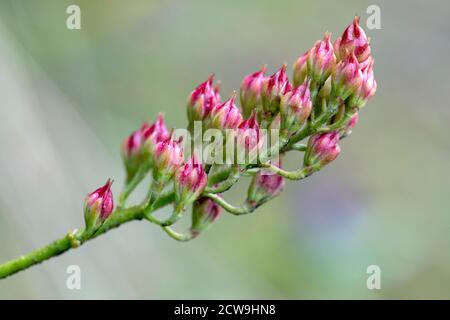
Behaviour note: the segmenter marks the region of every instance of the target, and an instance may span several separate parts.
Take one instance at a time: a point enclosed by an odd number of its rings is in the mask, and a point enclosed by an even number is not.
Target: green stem
[[[144,165],[135,173],[135,174],[131,180],[127,179],[126,178],[127,183],[126,183],[122,192],[119,197],[118,204],[118,209],[122,209],[125,205],[126,201],[131,193],[132,193],[139,184],[145,177],[147,172],[148,172],[148,166]]]
[[[28,268],[34,265],[61,254],[73,248],[75,248],[81,245],[85,242],[105,233],[110,230],[118,227],[127,222],[135,220],[142,220],[144,213],[145,206],[136,206],[126,209],[117,209],[113,213],[103,224],[94,235],[87,237],[87,233],[83,230],[71,232],[62,238],[18,258],[6,262],[0,265],[0,279],[5,278],[13,274]],[[158,209],[172,202],[173,202],[174,197],[173,193],[168,193],[160,196],[158,200],[153,205],[153,210]]]
[[[253,212],[254,209],[246,204],[242,206],[237,207],[232,205],[218,195],[209,193],[205,193],[204,196],[209,198],[213,200],[220,206],[230,213],[234,215],[242,215],[247,214]]]
[[[163,230],[172,238],[176,240],[181,242],[185,242],[193,239],[196,236],[191,232],[190,232],[183,234],[177,232],[167,226],[168,227],[162,227]]]
[[[270,164],[266,166],[268,169],[274,173],[286,178],[290,180],[300,180],[310,175],[315,171],[317,171],[317,168],[309,166],[307,167],[301,168],[295,171],[287,171],[279,168],[273,165]]]
[[[240,176],[239,167],[238,165],[234,165],[227,179],[223,181],[218,183],[215,187],[211,187],[207,186],[205,189],[206,194],[207,193],[220,193],[224,192],[228,190],[239,180]]]

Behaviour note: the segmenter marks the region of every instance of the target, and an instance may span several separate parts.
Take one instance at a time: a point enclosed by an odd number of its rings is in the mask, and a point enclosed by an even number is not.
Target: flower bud
[[[261,70],[246,76],[243,80],[241,84],[240,91],[240,98],[241,104],[243,111],[244,116],[248,117],[252,111],[256,108],[257,109],[262,105],[261,94],[262,86],[265,79],[266,66],[265,65],[261,67]]]
[[[286,69],[287,65],[285,63],[278,71],[269,77],[265,78],[263,82],[261,94],[263,106],[264,111],[274,114],[278,113],[281,96],[292,90],[292,87],[286,74]]]
[[[237,135],[238,159],[247,163],[244,157],[248,154],[249,156],[248,162],[252,162],[257,156],[259,151],[263,145],[263,139],[262,134],[256,117],[256,113],[257,112],[253,111],[250,117],[244,121],[239,125]]]
[[[361,86],[363,79],[363,75],[360,69],[359,64],[354,54],[352,53],[348,55],[347,54],[346,58],[338,63],[333,73],[332,78],[332,86],[335,96],[340,97],[343,101],[352,94]]]
[[[252,206],[257,206],[261,205],[281,193],[284,187],[285,183],[284,178],[269,171],[265,170],[260,170],[254,177],[251,183],[248,191],[247,202]],[[277,167],[281,168],[281,159],[276,165]]]
[[[294,67],[293,79],[294,87],[301,85],[304,81],[308,73],[308,69],[307,64],[309,55],[309,51],[307,51],[301,56],[300,56],[294,64],[293,69]]]
[[[191,232],[194,236],[198,236],[202,232],[206,230],[213,222],[217,220],[221,212],[221,208],[214,201],[208,198],[204,197],[194,202],[192,213],[192,221]]]
[[[342,138],[346,137],[352,133],[352,130],[355,126],[359,120],[359,114],[357,110],[351,117],[343,131],[341,138]]]
[[[154,152],[155,147],[158,142],[169,138],[170,134],[168,130],[165,125],[163,115],[160,113],[157,118],[157,119],[154,123],[150,125],[146,125],[141,129],[142,135],[143,140],[145,144],[145,151],[152,155]]]
[[[333,46],[330,39],[331,34],[327,32],[322,40],[317,41],[313,48],[312,47],[310,51],[308,57],[308,67],[309,73],[312,79],[320,84],[324,83],[331,73],[336,63],[336,55],[335,57]]]
[[[200,164],[195,156],[192,156],[184,165],[177,170],[174,181],[175,199],[176,203],[184,206],[189,204],[196,200],[203,191],[206,186],[207,182],[207,176],[201,163]]]
[[[154,169],[153,173],[154,179],[162,183],[166,182],[172,178],[176,171],[183,163],[184,157],[182,149],[180,146],[181,141],[175,141],[171,138],[159,141],[156,145],[153,157],[154,163]]]
[[[355,55],[359,63],[363,63],[368,57],[369,59],[371,48],[370,50],[369,40],[366,35],[364,31],[359,24],[359,17],[356,15],[353,21],[345,30],[341,37],[340,37],[335,41],[334,46],[335,51],[338,61],[345,59],[346,55],[349,53],[354,52]]]
[[[213,74],[208,79],[208,80],[202,83],[196,88],[192,92],[188,98],[188,117],[190,125],[195,121],[200,121],[204,119],[209,113],[216,104],[220,102],[219,87],[213,87]]]
[[[362,69],[362,84],[358,88],[354,94],[350,98],[349,105],[353,107],[362,108],[367,102],[376,92],[377,84],[374,78],[373,65],[374,61],[371,57],[367,60],[368,64]]]
[[[122,153],[122,157],[124,162],[127,173],[127,177],[130,178],[135,174],[141,163],[142,147],[143,140],[142,129],[139,129],[131,134],[122,144],[122,148],[121,149]]]
[[[237,128],[240,123],[242,122],[243,118],[240,110],[235,104],[235,95],[222,104],[218,104],[213,108],[209,116],[210,122],[210,127],[218,129],[233,129]]]
[[[292,133],[299,129],[310,115],[312,109],[312,105],[309,87],[310,81],[306,79],[303,84],[288,93],[282,97],[280,106],[280,111],[282,118],[282,129],[286,129],[288,133]]]
[[[328,132],[316,134],[310,137],[305,155],[304,162],[305,166],[316,166],[320,167],[325,165],[331,162],[336,159],[340,152],[340,148],[338,144],[339,138],[339,134],[336,130],[331,132]]]
[[[105,185],[99,188],[86,196],[84,207],[84,216],[85,220],[86,230],[90,231],[94,231],[98,229],[101,225],[111,214],[113,212],[114,206],[113,196],[111,190],[112,181],[108,179]]]

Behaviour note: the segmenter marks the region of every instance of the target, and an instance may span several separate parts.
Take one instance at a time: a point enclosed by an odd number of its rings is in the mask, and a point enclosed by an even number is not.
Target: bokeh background
[[[137,299],[264,298],[277,299],[332,298],[373,299],[450,298],[450,176],[449,103],[450,3],[443,1],[206,1],[122,1],[0,0],[0,261],[8,260],[61,236],[83,223],[82,204],[85,195],[111,176],[116,180],[113,190],[118,195],[124,175],[119,150],[121,140],[145,120],[153,120],[158,111],[164,111],[168,125],[185,127],[185,100],[188,93],[213,71],[222,82],[222,95],[226,96],[239,87],[241,78],[266,63],[271,73],[284,62],[291,63],[329,29],[336,38],[358,13],[365,27],[367,6],[375,4],[381,7],[381,30],[367,30],[371,39],[379,92],[361,113],[360,122],[351,137],[342,142],[342,156],[325,170],[299,183],[288,183],[284,195],[249,216],[237,217],[224,214],[211,229],[195,241],[180,244],[170,239],[154,226],[143,222],[133,222],[66,254],[0,282],[0,299],[113,298]],[[81,6],[82,30],[67,30],[66,9],[71,3]],[[74,264],[81,266],[82,290],[68,290],[66,268]],[[381,290],[367,290],[368,265],[378,265],[381,269]],[[241,201],[244,185],[239,185],[228,196],[233,202]],[[293,169],[300,158],[291,156],[286,166]]]

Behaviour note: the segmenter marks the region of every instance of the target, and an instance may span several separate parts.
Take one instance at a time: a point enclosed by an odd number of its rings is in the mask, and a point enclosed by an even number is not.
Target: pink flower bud
[[[199,121],[204,119],[209,113],[216,104],[220,102],[219,87],[213,87],[213,75],[211,75],[208,80],[202,83],[196,88],[192,92],[188,98],[188,116],[190,124],[194,121]]]
[[[262,105],[261,94],[262,86],[265,79],[266,66],[265,65],[261,67],[261,70],[246,76],[243,80],[241,84],[240,91],[240,98],[241,104],[243,111],[245,117],[249,116],[252,111]]]
[[[278,71],[269,77],[265,78],[263,82],[261,94],[263,105],[263,107],[266,112],[270,112],[274,114],[278,113],[281,96],[292,90],[292,87],[286,74],[286,69],[287,65],[285,63]]]
[[[191,231],[194,236],[198,236],[202,232],[206,230],[211,224],[217,220],[221,212],[221,208],[212,200],[208,198],[204,197],[194,202],[192,213],[192,222]]]
[[[317,41],[315,45],[311,49],[308,56],[308,67],[309,73],[313,80],[321,84],[323,84],[328,77],[331,73],[336,63],[336,55],[335,57],[333,46],[330,39],[331,34],[327,32],[322,40]]]
[[[307,64],[309,55],[309,51],[307,51],[301,56],[300,56],[294,64],[294,68],[293,79],[294,87],[301,85],[304,81],[308,73],[308,69]]]
[[[238,148],[241,148],[240,151],[244,151],[246,154],[257,153],[261,148],[263,144],[262,134],[256,117],[256,113],[257,112],[253,111],[250,117],[242,122],[239,126],[237,135],[238,139],[237,138],[238,144]]]
[[[359,114],[357,110],[352,116],[349,121],[346,128],[348,130],[352,130],[358,122],[359,120]]]
[[[259,206],[281,193],[284,187],[285,183],[284,178],[269,171],[263,170],[256,174],[250,185],[248,192],[247,201],[252,205]],[[275,165],[281,169],[281,158],[280,161]]]
[[[214,107],[209,116],[210,120],[210,127],[218,129],[233,129],[237,128],[240,123],[242,122],[243,118],[240,110],[235,104],[235,95],[222,104],[218,104]]]
[[[207,182],[207,176],[204,170],[203,165],[199,163],[195,156],[192,156],[186,164],[178,169],[176,173],[174,181],[176,202],[180,204],[181,202],[183,205],[188,205],[194,201],[203,191],[206,186]]]
[[[364,31],[359,24],[359,17],[356,15],[353,21],[345,30],[341,37],[336,40],[334,44],[335,51],[338,58],[338,60],[343,60],[348,53],[354,52],[355,55],[359,63],[363,63],[370,55],[371,48],[370,50],[369,40],[366,35]]]
[[[312,109],[312,105],[309,86],[310,82],[309,80],[305,80],[305,82],[301,85],[295,89],[289,92],[282,97],[280,110],[282,118],[282,129],[286,129],[288,133],[292,133],[301,127],[306,120],[309,116]]]
[[[84,211],[85,222],[87,230],[91,230],[98,229],[101,225],[111,214],[113,212],[114,206],[113,196],[111,190],[112,181],[108,179],[105,185],[88,194],[85,200]]]
[[[310,137],[308,144],[307,150],[305,154],[305,166],[323,166],[331,162],[336,159],[340,152],[340,148],[338,144],[340,137],[338,131],[331,131],[333,132],[328,132],[316,134]]]
[[[349,105],[353,107],[362,108],[367,102],[375,93],[377,88],[377,84],[374,77],[373,66],[374,60],[370,56],[367,60],[368,64],[363,68],[361,69],[362,75],[362,83],[355,92],[350,98]]]
[[[361,85],[363,80],[363,75],[358,62],[354,54],[352,53],[348,55],[347,54],[346,58],[338,63],[333,73],[332,78],[332,85],[334,92],[334,94],[344,100],[352,94],[356,92]]]
[[[159,141],[166,140],[171,136],[168,130],[165,125],[163,115],[160,113],[157,118],[157,119],[153,124],[149,125],[147,124],[142,127],[141,130],[143,142],[144,142],[146,147],[146,151],[148,151],[150,155],[153,154],[155,146]]]
[[[159,141],[155,147],[155,151],[153,156],[154,162],[154,169],[153,173],[155,179],[163,182],[171,179],[175,173],[178,168],[183,164],[184,157],[182,149],[180,146],[181,141],[175,141],[171,138],[167,138],[169,139]]]

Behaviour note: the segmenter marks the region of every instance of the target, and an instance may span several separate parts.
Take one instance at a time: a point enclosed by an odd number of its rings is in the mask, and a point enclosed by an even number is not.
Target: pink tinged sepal
[[[279,70],[269,77],[265,78],[263,82],[261,94],[262,100],[263,110],[267,113],[276,114],[279,110],[281,97],[293,89],[286,74],[286,69],[287,65],[285,63]]]
[[[359,113],[357,110],[351,117],[344,129],[342,131],[341,138],[343,138],[349,136],[352,132],[353,128],[355,127],[359,120]]]
[[[261,92],[264,80],[266,79],[265,73],[266,71],[266,67],[267,66],[263,65],[260,70],[245,77],[244,78],[241,84],[240,91],[240,99],[244,117],[248,117],[255,108],[258,109],[262,107],[262,103]]]
[[[211,75],[208,80],[202,83],[193,90],[189,96],[187,105],[188,113],[189,124],[192,125],[193,121],[200,121],[204,119],[210,112],[214,106],[220,102],[219,86],[213,86],[213,81],[214,75]]]
[[[340,153],[340,148],[338,144],[340,138],[340,134],[336,131],[331,131],[333,132],[328,132],[316,134],[310,137],[304,159],[304,165],[306,166],[321,167],[333,161],[337,158]]]
[[[214,201],[208,198],[204,197],[194,202],[192,210],[192,219],[191,232],[193,236],[197,236],[208,228],[210,227],[210,225],[216,221],[220,215],[221,209]]]
[[[143,140],[145,144],[145,152],[147,152],[149,156],[153,155],[156,146],[158,142],[166,140],[170,137],[170,133],[165,124],[163,114],[160,113],[158,116],[156,121],[152,124],[143,126],[141,130],[142,132]]]
[[[243,121],[239,126],[237,132],[237,154],[240,161],[252,162],[257,158],[258,154],[262,147],[264,142],[261,130],[256,117],[256,111],[253,111],[249,118]]]
[[[207,175],[201,163],[199,163],[196,157],[192,156],[183,166],[178,169],[175,175],[174,183],[175,199],[176,204],[182,206],[182,207],[187,206],[197,199],[204,190],[207,184]]]
[[[353,52],[355,55],[359,63],[364,63],[370,56],[371,50],[369,40],[366,35],[364,31],[359,24],[359,17],[355,16],[353,22],[346,28],[341,37],[340,37],[335,41],[334,46],[335,51],[338,61],[343,60],[349,53]]]
[[[254,177],[250,185],[248,190],[247,201],[251,206],[255,207],[259,206],[275,197],[281,193],[284,188],[285,184],[284,178],[269,171],[261,170]],[[281,160],[275,164],[277,167],[281,168]]]
[[[232,97],[223,103],[216,105],[212,110],[209,116],[209,126],[213,128],[220,129],[236,129],[242,121],[243,117],[239,108],[235,104],[235,100],[236,96],[234,94]]]
[[[308,74],[308,65],[309,51],[308,51],[298,58],[294,64],[293,69],[293,79],[294,87],[296,87],[300,85],[305,81],[306,77]]]
[[[373,67],[374,61],[371,57],[367,60],[368,64],[363,68],[361,68],[362,76],[362,82],[360,86],[350,98],[349,103],[350,106],[360,108],[364,107],[370,98],[374,96],[377,88],[377,84],[374,76]]]
[[[178,169],[180,167],[183,165],[184,157],[183,151],[181,147],[181,139],[177,141],[173,140],[171,137],[164,140],[160,141],[156,144],[155,149],[153,156],[154,166],[153,174],[153,178],[161,184],[165,183],[170,180]]]
[[[282,119],[281,128],[288,133],[292,133],[299,129],[304,123],[310,115],[312,108],[312,103],[311,99],[309,85],[310,87],[310,80],[306,79],[300,86],[284,95],[281,100],[280,111]]]
[[[90,231],[94,231],[98,229],[103,223],[112,213],[114,208],[114,204],[113,195],[111,189],[112,182],[109,178],[105,185],[99,188],[86,196],[84,207],[84,216],[85,220],[86,230]]]
[[[360,66],[354,54],[352,52],[343,60],[338,63],[332,75],[332,89],[335,96],[340,98],[343,100],[347,99],[350,95],[354,94],[362,84],[363,80],[363,74],[360,68]]]
[[[333,46],[330,39],[331,34],[327,32],[322,40],[317,41],[314,46],[310,50],[308,56],[308,69],[310,77],[319,84],[323,84],[330,75],[334,68],[336,64],[336,55],[335,57]]]

